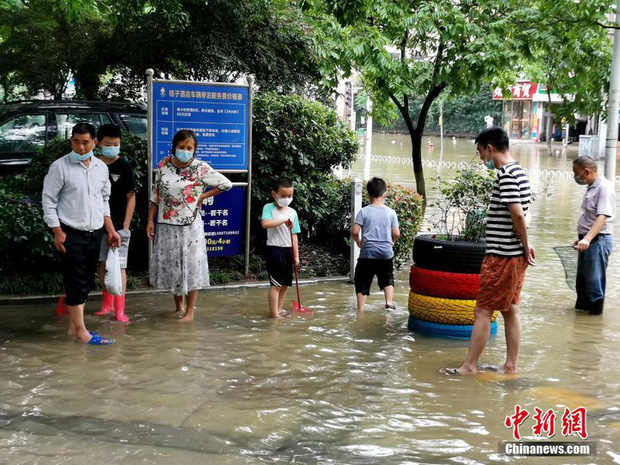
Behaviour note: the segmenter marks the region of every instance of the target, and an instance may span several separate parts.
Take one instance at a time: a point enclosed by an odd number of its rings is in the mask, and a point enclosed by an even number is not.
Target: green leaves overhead
[[[317,94],[317,86],[321,78],[318,58],[312,45],[311,33],[301,12],[294,4],[281,0],[61,0],[0,0],[0,83],[8,97],[27,98],[46,90],[58,99],[65,90],[67,77],[71,71],[76,78],[78,97],[98,99],[135,99],[141,96],[146,68],[153,68],[157,74],[170,78],[221,81],[233,81],[245,75],[253,75],[260,89]],[[23,87],[22,95],[11,95]]]
[[[564,96],[573,95],[573,100],[566,99],[561,105],[555,105],[554,109],[562,116],[572,118],[574,113],[590,114],[604,112],[605,94],[608,90],[611,59],[611,43],[608,29],[603,27],[609,23],[607,15],[613,11],[612,6],[616,3],[610,0],[574,1],[553,2],[546,0],[532,1],[533,7],[519,13],[517,20],[521,58],[519,62],[520,68],[531,78],[547,85],[549,90]]]
[[[548,56],[562,76],[563,87],[575,93],[575,107],[587,108],[594,102],[600,102],[601,83],[605,80],[602,70],[609,69],[608,53],[609,41],[603,28],[613,0],[370,0],[306,0],[303,5],[313,24],[315,45],[322,60],[321,67],[325,83],[333,87],[339,77],[357,73],[366,91],[372,95],[374,116],[389,116],[395,105],[407,124],[413,145],[412,158],[418,193],[426,193],[421,163],[421,139],[430,105],[448,87],[452,96],[475,93],[482,87],[490,84],[506,86],[513,83],[520,71],[531,71],[531,77],[545,82],[541,65]],[[410,113],[417,113],[417,121],[411,121]],[[420,108],[413,111],[410,107],[416,103]]]

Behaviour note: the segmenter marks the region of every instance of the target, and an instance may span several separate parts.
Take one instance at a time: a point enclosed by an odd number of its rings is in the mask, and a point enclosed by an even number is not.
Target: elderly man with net
[[[579,251],[576,281],[577,300],[575,305],[576,309],[588,311],[591,315],[599,315],[603,312],[606,282],[606,272],[609,256],[612,251],[613,220],[615,215],[615,192],[612,183],[599,174],[596,163],[593,159],[587,156],[581,156],[573,161],[574,178],[577,184],[588,186],[584,195],[578,222],[578,240],[574,241],[573,248]]]

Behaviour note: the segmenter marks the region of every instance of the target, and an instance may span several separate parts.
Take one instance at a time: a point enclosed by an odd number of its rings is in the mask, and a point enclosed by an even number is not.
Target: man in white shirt
[[[86,328],[84,322],[84,308],[88,294],[93,287],[98,260],[101,240],[105,230],[110,247],[120,246],[120,236],[116,232],[110,217],[109,198],[111,189],[107,166],[93,155],[95,129],[91,124],[79,123],[73,127],[71,139],[72,152],[55,161],[51,166],[45,178],[42,198],[45,223],[53,230],[55,247],[62,255],[63,278],[66,295],[66,303],[70,314],[69,335],[75,336],[77,341],[94,345],[108,345],[114,341],[90,333]]]

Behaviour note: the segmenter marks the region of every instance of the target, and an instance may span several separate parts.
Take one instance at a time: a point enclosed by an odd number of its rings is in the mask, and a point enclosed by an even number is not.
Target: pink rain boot
[[[68,308],[65,301],[66,297],[65,293],[59,297],[59,298],[56,311],[56,315],[61,316],[68,314],[69,312]]]
[[[109,314],[114,312],[114,296],[106,291],[104,289],[103,294],[103,300],[101,310],[95,313],[95,315],[100,316],[105,316]]]
[[[130,322],[129,318],[125,314],[125,294],[120,296],[114,296],[114,303],[116,314],[116,321],[124,323],[128,323]]]

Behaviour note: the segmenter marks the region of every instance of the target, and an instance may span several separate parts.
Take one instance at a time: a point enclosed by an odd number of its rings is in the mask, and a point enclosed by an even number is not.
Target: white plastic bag
[[[123,295],[123,288],[121,270],[118,248],[110,248],[107,255],[104,281],[107,292],[113,295]]]

